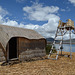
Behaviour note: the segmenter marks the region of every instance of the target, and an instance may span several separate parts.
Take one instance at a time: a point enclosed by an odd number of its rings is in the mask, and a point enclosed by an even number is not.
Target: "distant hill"
[[[46,38],[47,41],[54,41],[54,38]]]
[[[46,38],[48,44],[49,43],[53,43],[54,39],[55,38],[53,38],[49,37],[51,38]],[[70,41],[69,39],[67,40],[63,40],[63,43],[67,44],[71,42]],[[72,43],[75,44],[75,39],[71,39]],[[56,39],[56,43],[59,43],[61,41],[57,40]]]
[[[46,38],[47,42],[47,44],[52,43],[53,43],[54,39],[54,38],[49,37],[51,38]]]

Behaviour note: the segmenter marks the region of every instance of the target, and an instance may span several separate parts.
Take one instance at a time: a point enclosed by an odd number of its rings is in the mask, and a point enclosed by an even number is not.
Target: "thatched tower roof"
[[[6,49],[6,46],[9,40],[13,37],[24,37],[30,39],[44,39],[44,37],[43,37],[35,31],[33,30],[21,28],[9,26],[4,25],[0,25],[0,41],[1,45],[5,48],[3,49]]]

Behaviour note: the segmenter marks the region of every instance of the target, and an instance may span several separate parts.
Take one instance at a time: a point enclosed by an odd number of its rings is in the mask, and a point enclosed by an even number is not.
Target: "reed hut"
[[[21,28],[8,26],[4,25],[0,25],[0,61],[7,61],[15,59],[19,59],[21,61],[27,60],[35,57],[42,57],[46,55],[45,49],[46,45],[46,39],[36,32],[36,31],[28,29]]]

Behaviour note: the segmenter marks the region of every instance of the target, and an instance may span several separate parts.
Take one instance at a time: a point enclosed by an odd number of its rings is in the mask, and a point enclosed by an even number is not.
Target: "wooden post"
[[[63,48],[63,35],[62,37],[61,41],[62,39],[62,45],[61,45]],[[61,49],[61,56],[62,54],[62,47]],[[62,31],[61,34],[62,36],[63,34],[63,33]]]
[[[71,37],[71,28],[69,28],[69,32],[70,40],[70,57],[72,60],[72,48]]]
[[[17,36],[17,57],[19,60],[19,38]]]

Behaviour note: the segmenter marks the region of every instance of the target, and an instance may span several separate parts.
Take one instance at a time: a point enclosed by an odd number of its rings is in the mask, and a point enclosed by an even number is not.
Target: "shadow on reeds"
[[[44,60],[48,58],[46,57],[39,57],[37,58],[28,59],[24,61],[22,61],[16,60],[4,62],[0,65],[2,66],[6,66],[10,65],[10,66],[24,62],[31,62],[40,60]]]

